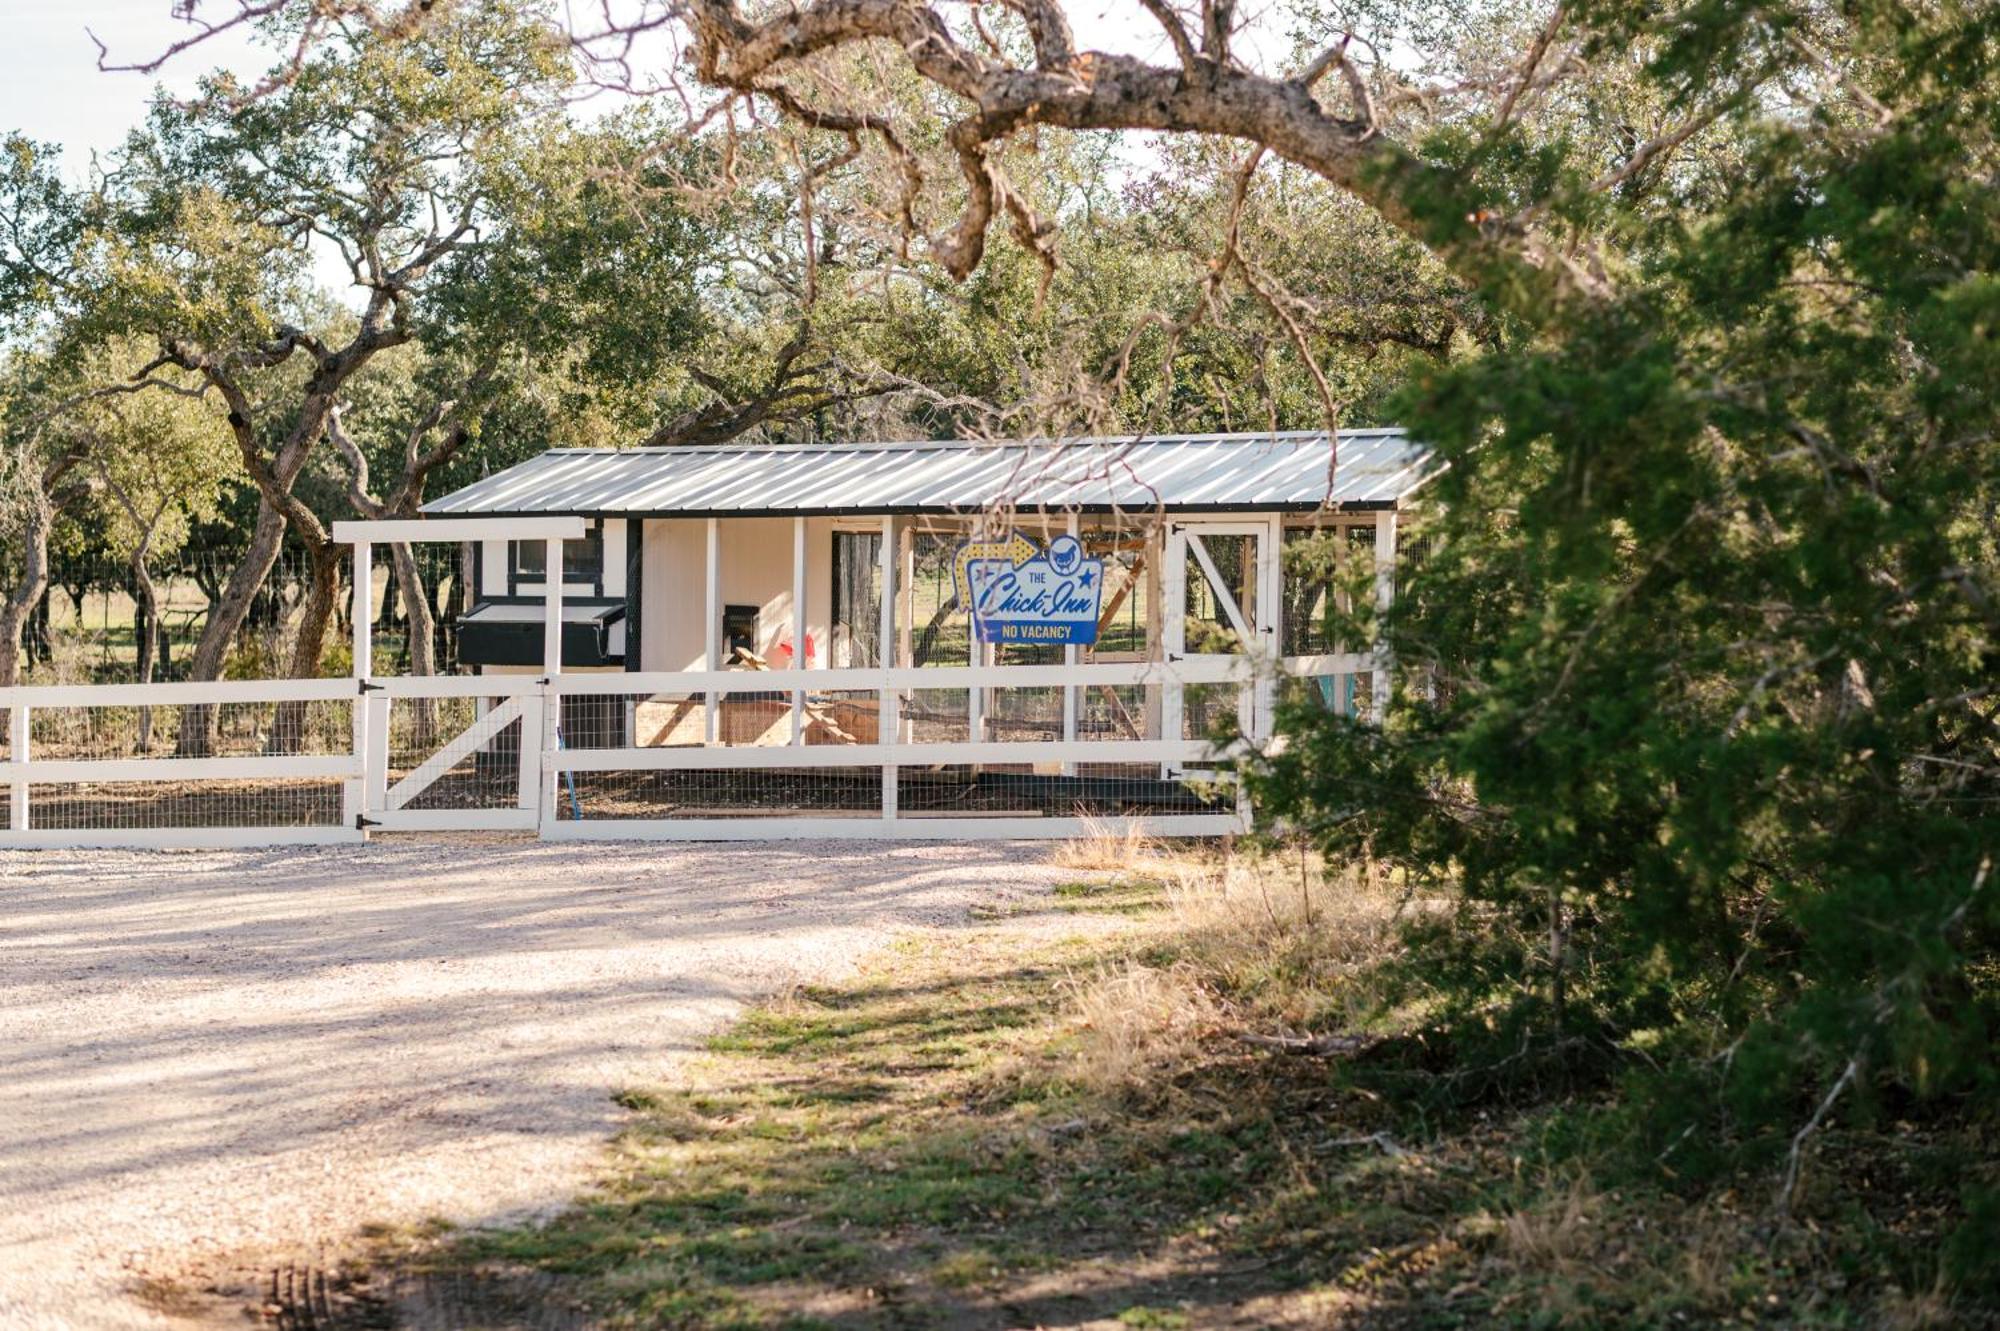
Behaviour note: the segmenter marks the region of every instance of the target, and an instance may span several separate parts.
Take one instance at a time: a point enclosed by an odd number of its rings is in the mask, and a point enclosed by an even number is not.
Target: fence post
[[[1393,508],[1377,513],[1374,534],[1374,584],[1375,606],[1378,617],[1387,613],[1393,601],[1395,590],[1395,564],[1397,539],[1397,515]],[[1391,661],[1389,651],[1379,626],[1374,646],[1375,664],[1371,679],[1370,720],[1378,726],[1385,720],[1389,698]]]
[[[806,670],[807,525],[805,517],[795,517],[793,521],[793,579],[791,625],[791,652],[790,669],[796,673]],[[790,745],[803,744],[805,690],[801,674],[799,686],[792,690],[790,701]]]
[[[1062,691],[1062,741],[1067,744],[1077,739],[1079,688],[1066,684]],[[1064,646],[1064,663],[1073,667],[1081,661],[1081,649],[1073,641]],[[1079,539],[1079,516],[1077,510],[1072,509],[1067,513],[1066,534],[1073,539]],[[1065,759],[1060,765],[1060,773],[1065,776],[1074,776],[1078,767],[1073,760]]]
[[[393,701],[391,697],[370,692],[361,695],[357,700],[358,714],[364,719],[365,729],[360,749],[364,753],[362,811],[386,809],[388,785],[387,778]]]
[[[878,661],[884,672],[884,683],[880,693],[877,740],[890,756],[883,766],[882,807],[884,820],[894,820],[898,815],[898,769],[893,755],[900,736],[899,692],[889,685],[889,673],[896,665],[897,642],[896,629],[897,571],[900,564],[895,516],[885,516],[882,520],[881,549],[881,598]]]
[[[367,836],[366,821],[371,760],[371,707],[387,706],[386,699],[379,703],[371,698],[367,683],[372,671],[372,543],[358,540],[353,544],[351,620],[351,673],[357,684],[351,715],[352,752],[361,773],[343,782],[342,822]],[[386,789],[386,750],[381,756]]]
[[[10,709],[10,756],[17,769],[11,785],[10,804],[10,829],[17,832],[27,830],[30,825],[29,798],[29,780],[25,765],[30,761],[30,709],[25,703],[14,703]]]
[[[556,775],[553,751],[557,746],[556,728],[550,721],[560,713],[560,695],[553,692],[553,682],[545,681],[532,693],[523,695],[518,754],[517,807],[536,811],[537,836],[548,837],[551,823],[556,819]]]
[[[1185,690],[1174,667],[1186,653],[1185,633],[1187,537],[1177,524],[1168,521],[1162,543],[1163,561],[1161,589],[1163,656],[1166,667],[1161,697],[1161,739],[1178,742],[1185,739]],[[1162,774],[1169,779],[1179,777],[1184,771],[1184,762],[1176,760]]]
[[[720,573],[719,519],[711,517],[706,520],[705,535],[704,588],[705,622],[704,639],[704,670],[714,673],[722,668]],[[704,735],[706,744],[716,744],[720,736],[719,711],[724,696],[712,689],[704,694]]]

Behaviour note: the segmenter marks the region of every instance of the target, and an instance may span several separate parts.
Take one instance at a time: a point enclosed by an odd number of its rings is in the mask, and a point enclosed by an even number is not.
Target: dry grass
[[[1532,1206],[1510,1212],[1501,1226],[1501,1237],[1510,1256],[1525,1267],[1556,1273],[1572,1273],[1592,1251],[1594,1244],[1592,1229],[1593,1219],[1600,1211],[1599,1200],[1587,1177],[1577,1176],[1564,1187],[1551,1187]]]
[[[1077,1035],[1069,1078],[1078,1087],[1102,1094],[1116,1093],[1153,1079],[1160,1071],[1189,1061],[1218,1024],[1218,1010],[1213,1000],[1190,975],[1173,970],[1155,968],[1127,959],[1071,979],[1069,989]]]
[[[1073,976],[1066,987],[1074,1055],[1071,1077],[1079,1087],[1112,1092],[1167,1080],[1159,1074],[1200,1060],[1203,1042],[1233,1031],[1324,1034],[1358,1025],[1374,1003],[1371,969],[1397,948],[1396,921],[1409,904],[1378,875],[1291,854],[1177,852],[1140,838],[1102,831],[1060,850],[1059,862],[1070,868],[1109,867],[1148,878],[1163,888],[1165,908],[1147,922],[1154,944],[1143,963],[1130,958]]]
[[[1156,863],[1168,862],[1175,858],[1169,854],[1164,843],[1146,836],[1136,827],[1129,826],[1121,832],[1108,821],[1086,815],[1083,820],[1088,830],[1080,836],[1059,844],[1052,850],[1050,862],[1061,868],[1087,872],[1118,872],[1149,873]]]

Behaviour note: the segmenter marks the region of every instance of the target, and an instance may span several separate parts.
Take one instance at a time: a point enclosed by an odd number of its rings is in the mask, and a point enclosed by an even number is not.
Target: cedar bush
[[[1773,118],[1749,101],[1721,128],[1737,140],[1686,204],[1605,218],[1596,197],[1560,184],[1590,164],[1539,162],[1578,219],[1622,235],[1630,265],[1608,303],[1529,312],[1530,292],[1512,298],[1520,331],[1502,348],[1435,369],[1405,394],[1402,417],[1446,459],[1422,562],[1404,562],[1397,605],[1378,625],[1363,607],[1327,627],[1336,639],[1387,642],[1399,662],[1386,724],[1370,729],[1303,701],[1282,715],[1290,746],[1250,775],[1264,813],[1337,853],[1366,850],[1423,879],[1454,883],[1459,909],[1416,933],[1405,981],[1463,1064],[1513,1072],[1586,1064],[1622,1075],[1649,1155],[1691,1136],[1710,1157],[1783,1159],[1796,1133],[1880,1114],[1990,1115],[2000,1077],[1993,1055],[2000,1001],[2000,441],[2000,19],[1987,6],[1839,5],[1871,56],[1845,70],[1883,113]],[[1681,11],[1673,29],[1650,29],[1642,7],[1596,5],[1590,15],[1671,94],[1811,35],[1807,7],[1722,2]],[[1470,140],[1434,146],[1472,158],[1511,150]],[[1991,1235],[1991,1199],[1969,1208]]]

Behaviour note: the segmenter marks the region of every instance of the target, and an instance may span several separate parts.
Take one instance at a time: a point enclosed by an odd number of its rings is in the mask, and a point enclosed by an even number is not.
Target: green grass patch
[[[1922,1324],[1931,1311],[1963,1317],[1966,1299],[1926,1287],[1938,1265],[1921,1247],[1937,1226],[1848,1195],[1821,1212],[1815,1230],[1773,1234],[1752,1193],[1763,1181],[1687,1198],[1668,1179],[1594,1178],[1549,1142],[1587,1139],[1609,1111],[1590,1104],[1473,1107],[1430,1121],[1385,1087],[1434,1072],[1404,1050],[1365,1064],[1252,1051],[1216,1031],[1188,1055],[1110,1091],[1081,1074],[1098,1037],[1077,1018],[1077,985],[1126,963],[1188,970],[1196,984],[1209,941],[1183,938],[1159,889],[1136,883],[1061,889],[1047,909],[1062,925],[1005,919],[884,952],[854,984],[800,991],[751,1013],[712,1041],[683,1088],[636,1087],[619,1097],[632,1116],[601,1189],[548,1224],[434,1240],[421,1259],[444,1268],[527,1268],[565,1275],[610,1326],[695,1328],[1346,1325],[1412,1327],[1767,1324],[1809,1327]],[[1247,984],[1259,1004],[1292,1002],[1274,991],[1329,973],[1302,953]],[[1950,1177],[1933,1142],[1895,1179]],[[1266,1008],[1239,1008],[1242,1020],[1269,1019]]]

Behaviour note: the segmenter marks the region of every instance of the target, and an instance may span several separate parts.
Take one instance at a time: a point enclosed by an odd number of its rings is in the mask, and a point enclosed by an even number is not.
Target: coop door
[[[1268,522],[1173,523],[1168,534],[1164,585],[1166,653],[1170,661],[1270,657],[1276,645],[1276,575],[1274,533]],[[1163,727],[1168,738],[1211,739],[1226,731],[1230,720],[1243,734],[1262,737],[1268,717],[1268,690],[1245,683],[1189,683],[1168,688]]]

